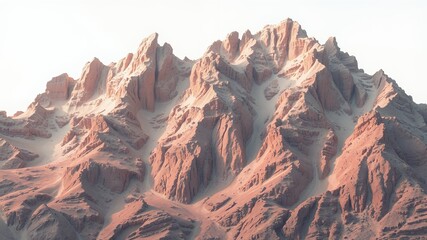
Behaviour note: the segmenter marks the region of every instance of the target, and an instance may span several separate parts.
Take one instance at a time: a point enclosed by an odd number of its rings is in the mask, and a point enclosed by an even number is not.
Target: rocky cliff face
[[[177,59],[170,44],[159,45],[157,33],[145,38],[137,50],[117,62],[106,65],[96,58],[86,64],[79,79],[75,80],[65,74],[53,78],[26,111],[9,117],[0,111],[0,237],[8,239],[235,239],[338,239],[409,238],[422,239],[427,233],[427,198],[426,194],[427,146],[427,106],[414,102],[394,81],[381,70],[371,76],[358,68],[356,58],[342,51],[333,37],[323,44],[309,37],[297,22],[288,19],[277,25],[267,26],[258,33],[231,33],[222,41],[215,41],[199,60]]]

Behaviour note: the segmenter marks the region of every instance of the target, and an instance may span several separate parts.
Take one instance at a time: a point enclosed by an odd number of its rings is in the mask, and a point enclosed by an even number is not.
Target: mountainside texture
[[[349,239],[427,239],[427,105],[415,103],[382,69],[371,76],[359,68],[356,58],[341,50],[333,37],[323,44],[308,36],[297,22],[288,19],[277,25],[267,26],[256,34],[247,31],[240,36],[237,32],[230,33],[225,40],[214,42],[200,59],[193,61],[176,57],[170,44],[158,44],[158,35],[154,34],[143,40],[135,54],[131,53],[116,63],[106,65],[96,58],[86,64],[79,79],[74,79],[65,74],[53,78],[47,84],[45,92],[38,95],[25,112],[18,112],[12,117],[0,111],[0,239]]]

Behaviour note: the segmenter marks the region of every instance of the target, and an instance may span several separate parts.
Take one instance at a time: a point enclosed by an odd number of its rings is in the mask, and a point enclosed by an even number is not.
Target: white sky
[[[42,0],[0,0],[0,110],[7,110],[9,115],[19,110],[25,110],[37,94],[44,91],[46,82],[53,77],[65,72],[77,79],[80,75],[83,65],[94,57],[98,57],[104,64],[117,61],[129,52],[134,52],[143,38],[154,32],[158,32],[160,42],[170,42],[177,57],[199,58],[213,41],[224,38],[228,33],[235,30],[241,33],[248,29],[255,33],[268,24],[276,24],[288,17],[299,22],[309,35],[324,43],[329,36],[336,36],[340,48],[357,57],[360,66],[368,73],[372,74],[381,68],[412,96],[417,103],[427,103],[427,78],[425,74],[427,51],[427,1],[423,0],[390,1],[380,0],[325,0],[298,0],[248,0],[244,1],[218,0],[174,0],[139,1],[125,0],[82,0],[78,1]]]

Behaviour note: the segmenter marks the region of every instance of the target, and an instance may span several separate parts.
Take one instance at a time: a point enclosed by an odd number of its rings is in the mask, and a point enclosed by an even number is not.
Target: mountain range
[[[323,44],[308,35],[297,22],[288,19],[276,25],[268,25],[258,32],[230,33],[224,40],[214,42],[198,60],[177,58],[168,42],[160,46],[157,33],[144,39],[135,53],[130,53],[117,62],[106,65],[96,58],[86,64],[78,80],[63,73],[47,82],[45,92],[38,95],[25,112],[18,112],[12,116],[0,111],[0,239],[394,239],[424,239],[427,234],[427,105],[415,103],[382,69],[370,76],[359,68],[356,58],[341,50],[333,36]]]

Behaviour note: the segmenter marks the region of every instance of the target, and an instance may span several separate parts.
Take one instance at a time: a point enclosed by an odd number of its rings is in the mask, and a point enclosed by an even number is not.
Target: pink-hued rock
[[[223,44],[223,47],[232,60],[234,58],[235,58],[239,50],[239,45],[240,41],[238,32],[233,32],[229,34],[222,44]]]
[[[77,234],[71,225],[63,215],[55,210],[50,208],[46,205],[42,205],[36,209],[29,220],[28,230],[28,234],[31,239],[73,239],[77,238]]]
[[[107,67],[96,58],[95,57],[92,61],[87,63],[83,70],[83,72],[80,78],[77,82],[71,94],[71,101],[74,102],[78,106],[89,100],[99,90],[99,86],[100,82],[105,81],[105,79],[100,79],[105,77],[103,73]]]
[[[136,96],[134,96],[139,104],[141,104],[142,108],[152,111],[154,111],[155,94],[154,90],[156,74],[156,55],[158,44],[157,42],[158,34],[156,33],[143,40],[138,49],[137,53],[134,55],[130,64],[131,68],[130,70],[133,75],[131,78],[132,87],[133,89],[128,88],[127,91],[135,91]]]
[[[219,55],[213,55],[214,66],[217,71],[226,77],[237,82],[242,87],[248,91],[250,91],[252,87],[253,81],[252,72],[253,70],[251,65],[249,63],[244,72],[241,72],[235,69],[224,61]]]
[[[7,117],[0,117],[0,134],[12,137],[18,137],[30,139],[34,139],[35,137],[48,138],[52,135],[48,129],[53,125],[51,121],[49,121],[50,117],[54,114],[54,110],[45,108],[38,102],[33,102],[28,108],[26,112],[20,115],[18,119]]]
[[[272,54],[272,59],[279,69],[283,67],[286,59],[292,60],[302,52],[304,47],[307,47],[301,39],[302,38],[306,37],[306,33],[302,30],[300,25],[296,22],[292,21],[291,19],[287,19],[276,26],[268,26],[261,31],[260,37],[260,41],[269,49]]]
[[[159,144],[151,155],[150,160],[152,167],[152,174],[154,178],[154,189],[164,194],[169,197],[185,203],[191,202],[192,200],[200,190],[208,185],[212,177],[212,173],[216,172],[220,178],[227,177],[229,173],[234,174],[239,173],[243,166],[245,157],[245,151],[244,140],[250,132],[250,125],[244,123],[249,119],[242,118],[244,116],[250,119],[251,117],[249,110],[242,104],[237,101],[232,104],[236,107],[235,112],[231,112],[226,115],[227,107],[219,100],[215,98],[201,109],[185,106],[175,108],[172,112],[169,118],[169,122],[166,132],[169,134],[163,139],[164,143],[169,142],[169,144]],[[180,168],[180,172],[175,170]],[[179,182],[175,179],[181,179]]]
[[[53,78],[47,83],[46,88],[46,93],[49,98],[53,100],[67,100],[70,96],[71,91],[74,87],[75,81],[74,79],[68,76],[69,75],[65,73],[63,74]]]
[[[236,228],[233,228],[232,235],[234,239],[251,239],[255,238],[264,239],[281,239],[282,235],[280,229],[284,223],[284,219],[288,216],[288,211],[280,208],[274,204],[268,202],[264,200],[258,200],[255,204],[251,211],[251,214],[241,220]]]
[[[117,72],[122,72],[126,70],[130,64],[133,58],[133,54],[131,53],[128,54],[128,55],[117,63]]]
[[[176,94],[176,88],[178,75],[175,62],[175,57],[173,54],[173,49],[169,44],[165,43],[163,47],[159,47],[157,50],[157,63],[155,92],[155,96],[157,100],[162,101],[167,101],[173,98]]]
[[[126,169],[122,169],[118,167],[110,165],[94,162],[96,161],[89,161],[75,167],[69,171],[72,175],[73,174],[78,171],[80,175],[79,177],[83,184],[87,184],[94,185],[98,183],[105,187],[113,192],[121,193],[128,186],[130,179],[134,177],[142,180],[142,174],[138,172],[132,172]],[[72,176],[65,175],[63,179],[72,178]]]
[[[110,67],[110,71],[107,78],[106,87],[107,96],[111,98],[125,99],[125,103],[130,103],[132,107],[141,108],[151,111],[155,111],[155,101],[164,102],[173,99],[177,94],[176,88],[179,81],[189,76],[191,61],[183,61],[174,56],[172,47],[166,42],[162,47],[158,43],[158,34],[155,33],[143,40],[135,54],[129,54],[117,63]]]
[[[322,179],[326,177],[330,172],[331,171],[330,167],[332,158],[337,154],[338,149],[338,139],[336,135],[333,130],[329,130],[326,137],[324,145],[321,151],[321,155],[319,169],[318,168],[320,178]]]
[[[193,230],[194,226],[192,222],[185,219],[175,218],[162,210],[154,209],[150,206],[142,199],[134,199],[129,202],[117,215],[107,227],[100,233],[99,237],[103,239],[114,239],[123,235],[124,232],[128,232],[123,236],[130,238],[154,238],[158,239],[162,238],[173,239],[179,239],[188,238]]]
[[[25,167],[27,162],[30,162],[40,156],[27,150],[18,148],[19,147],[14,146],[8,142],[4,139],[0,138],[0,169],[8,169],[21,168]]]
[[[333,111],[340,109],[340,108],[344,101],[341,96],[338,90],[334,86],[332,76],[326,67],[320,70],[313,76],[307,81],[313,82],[309,88],[309,89],[314,97],[318,100],[325,110]]]

